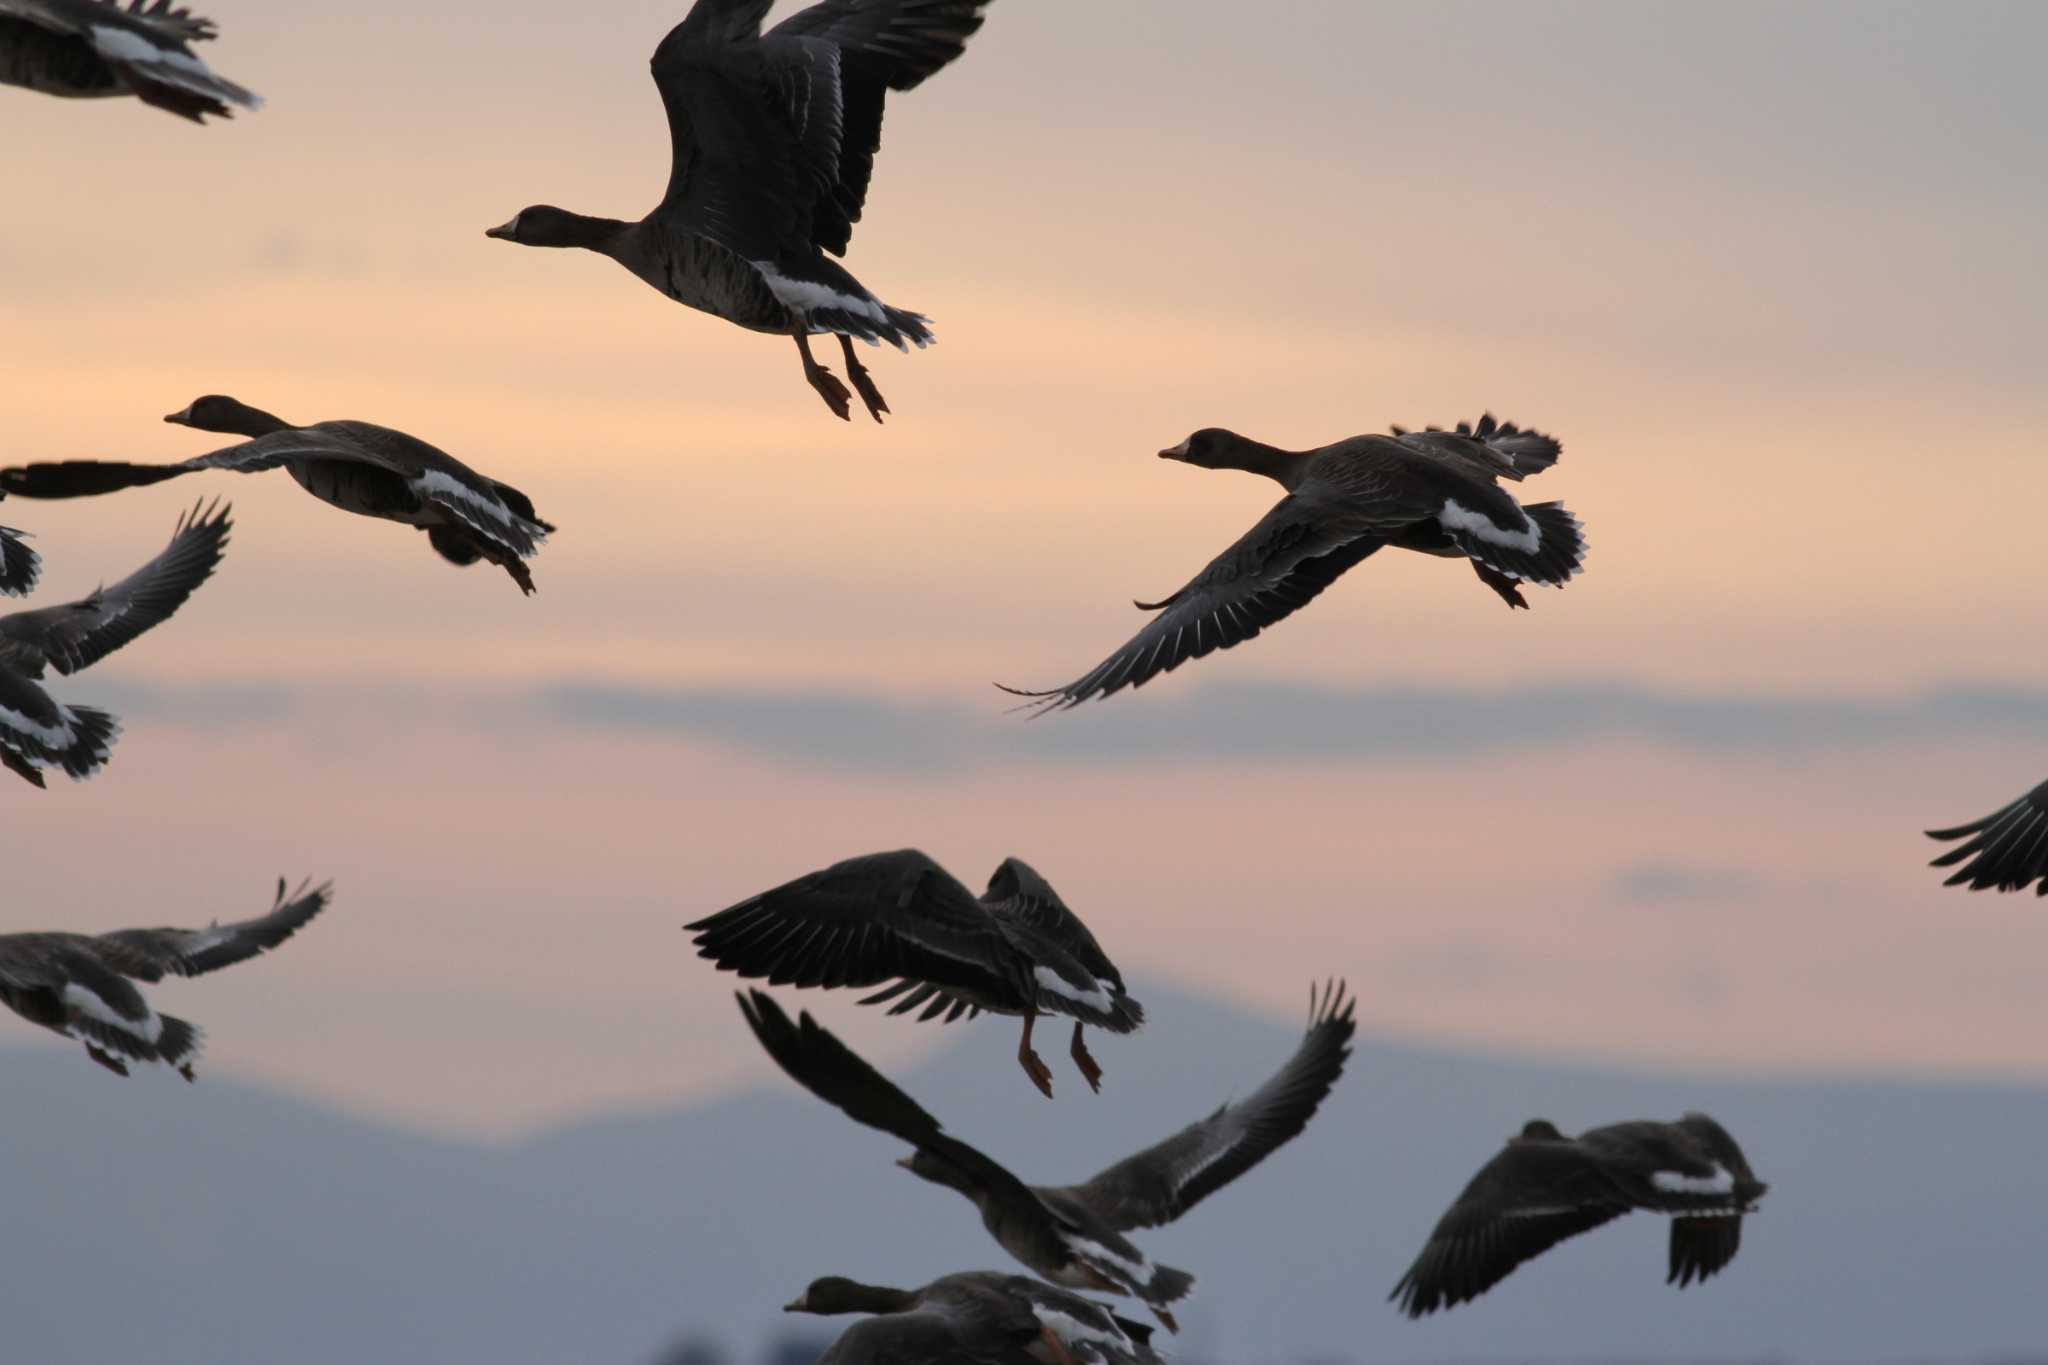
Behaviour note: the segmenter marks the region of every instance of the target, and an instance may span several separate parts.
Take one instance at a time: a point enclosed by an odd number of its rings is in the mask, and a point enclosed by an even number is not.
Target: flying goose
[[[871,1005],[901,997],[888,1012],[894,1016],[924,1005],[921,1022],[944,1015],[944,1022],[986,1011],[1024,1019],[1017,1060],[1040,1091],[1051,1098],[1051,1072],[1031,1046],[1032,1027],[1040,1012],[1076,1018],[1069,1054],[1092,1089],[1099,1092],[1102,1072],[1082,1042],[1084,1024],[1128,1034],[1143,1024],[1143,1010],[1088,930],[1037,872],[1015,857],[1004,859],[980,899],[920,850],[901,850],[846,859],[685,926],[702,956],[744,978],[800,987],[865,987],[895,983],[858,1003]]]
[[[33,589],[40,570],[39,555],[22,542],[28,533],[0,525],[0,595],[15,596],[25,595]]]
[[[837,334],[851,383],[876,422],[890,409],[853,352],[851,339],[926,346],[933,338],[925,316],[883,304],[828,254],[841,257],[863,212],[888,90],[908,91],[960,55],[988,0],[825,0],[760,33],[769,0],[700,0],[655,50],[650,68],[667,112],[672,148],[672,172],[663,200],[638,223],[588,216],[545,205],[530,206],[485,235],[529,246],[585,248],[606,255],[675,301],[760,332],[794,337],[806,379],[836,415],[850,421],[850,393],[811,353],[810,334]]]
[[[868,1313],[876,1316],[849,1327],[819,1359],[819,1365],[1035,1365],[1161,1365],[1163,1359],[1149,1346],[1150,1328],[1116,1315],[1088,1298],[1018,1275],[985,1271],[948,1274],[914,1291],[868,1285],[838,1276],[816,1279],[783,1311],[821,1314]]]
[[[102,587],[73,603],[0,615],[0,763],[38,787],[45,785],[41,768],[55,764],[75,780],[90,777],[107,759],[119,724],[104,710],[61,705],[39,685],[48,668],[66,676],[86,668],[172,615],[214,570],[223,554],[231,524],[229,507],[217,504],[182,515],[167,546],[158,556],[110,588]]]
[[[2020,891],[2034,882],[2036,895],[2048,895],[2048,782],[2044,782],[2014,801],[1982,819],[1950,829],[1927,831],[1928,837],[1941,841],[1968,840],[1931,861],[1930,866],[1945,867],[1969,860],[1943,883],[1948,886],[1967,884],[1970,890]]]
[[[448,562],[465,566],[484,559],[504,569],[527,595],[536,590],[524,562],[555,527],[538,519],[530,499],[519,490],[486,477],[426,442],[394,429],[354,420],[331,420],[300,427],[227,396],[207,394],[164,421],[251,439],[176,463],[154,465],[93,461],[46,462],[0,469],[0,492],[35,498],[65,498],[100,494],[214,468],[250,473],[282,467],[310,494],[342,510],[424,529],[433,548]]]
[[[230,103],[254,110],[262,104],[259,96],[218,76],[192,52],[189,43],[215,38],[215,25],[166,0],[132,0],[125,11],[116,0],[0,0],[0,82],[65,97],[86,98],[135,95],[145,103],[202,124],[207,114],[231,118]]]
[[[1064,687],[1041,691],[1003,688],[1045,710],[1069,708],[1144,682],[1189,660],[1240,643],[1307,604],[1341,574],[1385,545],[1469,560],[1480,579],[1513,607],[1528,607],[1517,584],[1531,582],[1560,586],[1579,571],[1586,547],[1579,522],[1557,502],[1524,506],[1497,485],[1502,478],[1516,481],[1554,465],[1562,448],[1554,438],[1496,421],[1490,415],[1452,431],[1392,429],[1392,435],[1362,435],[1308,451],[1285,451],[1216,427],[1197,431],[1159,456],[1208,469],[1239,469],[1270,477],[1289,491],[1263,518],[1183,588],[1161,601],[1135,605],[1161,613],[1100,665]]]
[[[1742,1215],[1753,1211],[1768,1186],[1755,1178],[1737,1142],[1712,1117],[1692,1111],[1675,1123],[1631,1121],[1588,1130],[1573,1140],[1545,1120],[1532,1120],[1473,1179],[1437,1225],[1425,1247],[1390,1295],[1413,1319],[1478,1297],[1523,1263],[1564,1240],[1639,1208],[1672,1216],[1667,1282],[1681,1287],[1710,1278],[1729,1263],[1739,1247]]]
[[[762,1045],[794,1080],[856,1121],[898,1137],[917,1149],[897,1164],[926,1180],[954,1189],[975,1203],[991,1236],[1011,1255],[1046,1280],[1070,1288],[1129,1294],[1142,1300],[1170,1331],[1178,1327],[1167,1306],[1188,1294],[1195,1280],[1188,1272],[1152,1263],[1123,1233],[1172,1222],[1301,1132],[1342,1072],[1354,1027],[1352,1006],[1339,983],[1311,1001],[1310,1022],[1302,1043],[1284,1066],[1243,1102],[1231,1103],[1077,1185],[1029,1187],[998,1163],[946,1132],[934,1118],[804,1012],[794,1025],[772,998],[757,990],[739,998],[742,1010]]]
[[[323,909],[331,896],[331,882],[309,890],[304,883],[286,900],[286,883],[280,879],[273,909],[259,918],[201,929],[128,929],[93,936],[64,932],[0,934],[0,1001],[27,1020],[83,1043],[92,1060],[122,1076],[129,1075],[128,1063],[165,1062],[191,1082],[201,1041],[199,1029],[185,1020],[156,1012],[129,979],[156,984],[166,975],[196,976],[252,958],[285,941]]]

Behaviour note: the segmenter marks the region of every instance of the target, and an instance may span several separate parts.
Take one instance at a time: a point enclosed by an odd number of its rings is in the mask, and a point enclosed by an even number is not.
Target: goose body
[[[1437,1225],[1420,1255],[1391,1294],[1409,1316],[1418,1317],[1477,1298],[1518,1266],[1562,1241],[1640,1208],[1672,1217],[1667,1281],[1681,1288],[1716,1275],[1739,1249],[1742,1221],[1769,1187],[1754,1176],[1739,1145],[1714,1119],[1695,1111],[1674,1122],[1632,1121],[1595,1128],[1571,1139],[1546,1120],[1532,1120],[1472,1180]]]
[[[1161,1356],[1149,1345],[1150,1328],[1120,1317],[1088,1298],[1018,1275],[981,1271],[946,1275],[914,1291],[872,1286],[839,1277],[817,1279],[783,1311],[822,1314],[865,1313],[873,1316],[848,1328],[820,1358],[819,1365],[1105,1365],[1162,1365]]]
[[[1498,485],[1500,480],[1518,481],[1555,463],[1562,447],[1553,438],[1488,417],[1450,431],[1434,429],[1359,436],[1308,451],[1285,451],[1216,427],[1199,431],[1159,455],[1199,467],[1239,469],[1272,478],[1288,492],[1255,526],[1181,589],[1160,602],[1136,604],[1159,615],[1102,663],[1064,687],[1038,691],[1004,687],[1043,709],[1064,709],[1143,683],[1192,659],[1241,643],[1304,606],[1346,571],[1386,545],[1470,561],[1479,578],[1511,607],[1528,607],[1518,585],[1531,582],[1560,587],[1580,570],[1586,548],[1579,524],[1558,502],[1525,506]]]
[[[262,101],[250,91],[217,75],[193,52],[190,44],[215,38],[214,24],[164,0],[133,0],[125,10],[116,0],[0,0],[0,82],[63,97],[92,98],[134,95],[147,104],[202,124],[205,116],[231,117],[232,105],[254,110]]]
[[[1948,867],[1963,864],[1943,882],[1946,886],[1966,885],[1971,890],[2023,891],[2032,883],[2037,895],[2048,895],[2048,782],[2044,782],[1985,818],[1952,828],[1926,832],[1933,840],[1963,842],[1932,860],[1931,866]]]
[[[38,787],[44,786],[43,768],[54,765],[76,780],[88,777],[107,761],[119,725],[112,715],[93,708],[60,704],[41,685],[48,669],[66,676],[84,669],[172,615],[213,572],[223,554],[231,525],[229,508],[217,504],[182,516],[165,551],[120,582],[63,605],[0,615],[0,763]]]
[[[424,531],[442,559],[463,566],[483,560],[500,566],[527,595],[536,589],[525,562],[555,528],[537,517],[530,498],[515,488],[489,478],[428,443],[396,429],[356,420],[331,420],[300,427],[225,395],[207,395],[165,418],[166,422],[249,438],[240,443],[179,462],[157,465],[94,461],[45,462],[0,469],[0,492],[34,498],[90,496],[207,470],[253,473],[282,467],[307,493],[344,511],[411,526]]]
[[[892,1002],[891,1015],[922,1007],[921,1020],[952,1020],[984,1011],[1023,1017],[1018,1060],[1034,1084],[1050,1098],[1052,1074],[1031,1047],[1032,1024],[1042,1012],[1075,1018],[1070,1054],[1092,1088],[1099,1089],[1101,1072],[1082,1042],[1084,1024],[1126,1034],[1143,1024],[1143,1009],[1126,991],[1120,974],[1087,929],[1036,871],[1015,857],[1004,860],[979,898],[921,851],[901,850],[846,859],[688,925],[701,956],[742,977],[780,985],[860,988],[887,985],[860,1003]]]
[[[1353,1007],[1339,986],[1312,1002],[1309,1028],[1297,1052],[1259,1090],[1102,1171],[1086,1182],[1065,1186],[1030,1186],[975,1148],[945,1132],[937,1120],[805,1013],[796,1024],[760,990],[740,998],[742,1010],[764,1048],[793,1079],[855,1120],[908,1142],[917,1150],[898,1164],[922,1178],[957,1191],[976,1205],[989,1234],[1014,1258],[1054,1285],[1132,1295],[1145,1303],[1171,1331],[1178,1329],[1168,1307],[1191,1291],[1192,1274],[1152,1262],[1125,1233],[1171,1222],[1300,1133],[1342,1072],[1353,1030]]]
[[[592,217],[545,205],[531,205],[485,235],[527,246],[582,248],[607,256],[670,299],[751,330],[794,337],[807,380],[837,416],[850,419],[850,391],[811,355],[810,335],[837,335],[850,380],[876,422],[889,408],[851,348],[851,340],[923,347],[933,339],[926,317],[882,302],[831,256],[843,255],[863,210],[888,92],[909,90],[959,56],[989,0],[827,0],[793,15],[764,35],[760,26],[770,5],[760,0],[700,0],[658,45],[650,66],[668,117],[673,161],[663,201],[638,222]]]
[[[259,918],[201,929],[131,929],[96,935],[51,931],[0,935],[0,1002],[30,1021],[84,1044],[90,1058],[121,1076],[129,1075],[129,1063],[165,1063],[191,1080],[200,1044],[199,1030],[185,1020],[157,1012],[132,982],[155,983],[166,975],[197,976],[253,957],[287,940],[327,905],[332,886],[301,887],[288,898],[281,879],[272,910]]]

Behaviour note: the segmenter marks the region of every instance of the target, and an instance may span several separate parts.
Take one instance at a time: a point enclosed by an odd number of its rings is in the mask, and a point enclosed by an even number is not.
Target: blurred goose
[[[90,776],[107,760],[119,723],[103,710],[61,705],[39,685],[48,668],[66,676],[86,668],[172,615],[213,572],[223,554],[231,524],[229,507],[216,505],[182,515],[166,548],[158,556],[112,587],[103,587],[72,603],[0,615],[0,763],[38,787],[45,786],[41,768],[54,764],[76,780]]]
[[[1167,1306],[1188,1294],[1195,1278],[1186,1271],[1153,1264],[1123,1233],[1172,1222],[1300,1133],[1343,1071],[1354,1026],[1352,1005],[1339,985],[1312,999],[1309,1025],[1303,1041],[1285,1065],[1245,1101],[1227,1104],[1155,1145],[1112,1165],[1084,1183],[1058,1187],[1029,1186],[980,1151],[947,1134],[935,1119],[805,1013],[795,1025],[771,998],[756,990],[740,1006],[761,1044],[793,1079],[858,1122],[898,1137],[918,1149],[897,1164],[928,1181],[954,1189],[975,1203],[990,1234],[1004,1249],[1037,1274],[1058,1285],[1133,1295],[1144,1302],[1171,1331],[1178,1327]]]
[[[2014,801],[1982,819],[1949,829],[1927,831],[1928,837],[1941,841],[1968,840],[1931,861],[1931,866],[1946,867],[1969,860],[1943,883],[1948,886],[1967,884],[1970,890],[2021,891],[2034,882],[2036,895],[2048,895],[2048,782],[2044,782]]]
[[[32,590],[40,571],[39,555],[22,542],[27,533],[9,527],[0,527],[0,595],[21,596]]]
[[[206,395],[163,420],[208,431],[249,437],[244,442],[179,462],[157,465],[93,461],[46,462],[0,469],[0,492],[35,498],[65,498],[100,494],[218,468],[247,474],[282,467],[310,494],[342,510],[420,528],[443,559],[463,567],[484,559],[504,569],[527,595],[536,589],[525,563],[555,527],[538,519],[530,499],[519,490],[483,476],[446,453],[404,432],[356,420],[331,420],[300,427],[224,395]]]
[[[65,97],[86,98],[135,95],[148,104],[201,124],[206,116],[231,117],[231,104],[254,110],[262,101],[251,92],[218,76],[191,51],[189,44],[216,37],[214,24],[164,0],[132,0],[125,11],[116,0],[0,0],[0,82]]]
[[[806,379],[836,415],[850,421],[850,393],[811,353],[810,334],[837,334],[851,383],[876,422],[890,409],[853,352],[851,339],[924,347],[932,338],[926,317],[883,304],[838,263],[861,216],[879,140],[887,91],[909,91],[962,53],[966,39],[982,25],[985,0],[828,0],[794,14],[765,35],[759,31],[769,0],[700,0],[655,50],[650,68],[667,112],[672,149],[671,177],[662,201],[638,223],[592,217],[545,205],[528,207],[485,235],[529,246],[583,248],[604,254],[674,301],[760,332],[794,337]]]
[[[1426,1246],[1390,1296],[1415,1318],[1477,1298],[1521,1264],[1560,1242],[1639,1208],[1672,1216],[1667,1281],[1680,1287],[1710,1278],[1728,1264],[1739,1248],[1742,1220],[1769,1187],[1755,1178],[1737,1142],[1712,1117],[1693,1111],[1675,1123],[1633,1121],[1592,1129],[1573,1140],[1545,1120],[1532,1120],[1473,1179],[1434,1229]]]
[[[285,941],[323,909],[331,896],[331,883],[309,890],[303,883],[288,901],[282,878],[272,910],[259,918],[196,930],[167,928],[122,930],[93,936],[64,932],[0,934],[0,1001],[29,1021],[82,1042],[92,1060],[122,1076],[129,1075],[128,1063],[165,1062],[191,1081],[201,1041],[199,1030],[187,1021],[155,1011],[129,979],[155,984],[166,975],[195,976],[247,960]]]
[[[876,1316],[848,1328],[820,1358],[818,1365],[1074,1365],[1161,1365],[1162,1359],[1149,1344],[1150,1328],[1117,1316],[1095,1301],[1022,1276],[983,1271],[949,1274],[913,1291],[873,1286],[840,1277],[818,1278],[783,1311],[822,1314],[866,1313]]]
[[[1015,857],[1003,861],[980,899],[920,850],[902,850],[856,857],[802,877],[688,925],[701,956],[742,977],[798,987],[865,987],[895,983],[859,1002],[872,1005],[900,997],[889,1012],[894,1016],[925,1005],[920,1020],[969,1018],[983,1010],[1024,1019],[1017,1060],[1040,1091],[1051,1098],[1051,1072],[1031,1046],[1032,1027],[1040,1012],[1075,1017],[1070,1054],[1092,1089],[1099,1092],[1102,1072],[1082,1042],[1084,1024],[1128,1034],[1143,1024],[1143,1007],[1126,993],[1121,976],[1087,929],[1036,871]]]
[[[1135,604],[1160,614],[1100,665],[1064,687],[1041,691],[1003,688],[1047,710],[1069,708],[1144,682],[1189,660],[1241,643],[1305,605],[1344,572],[1385,545],[1469,560],[1479,578],[1511,607],[1528,607],[1517,586],[1525,581],[1560,586],[1579,571],[1586,547],[1578,521],[1557,502],[1524,506],[1497,485],[1501,478],[1516,481],[1554,465],[1562,448],[1555,439],[1487,417],[1453,431],[1393,429],[1392,435],[1363,435],[1307,451],[1283,451],[1220,428],[1200,430],[1158,455],[1208,469],[1239,469],[1269,477],[1289,491],[1264,518],[1183,588],[1159,602]]]

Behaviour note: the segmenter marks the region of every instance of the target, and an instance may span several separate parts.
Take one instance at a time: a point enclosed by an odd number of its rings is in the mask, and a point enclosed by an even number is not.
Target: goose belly
[[[403,477],[385,469],[348,461],[312,460],[293,463],[289,468],[293,478],[307,491],[323,501],[348,512],[415,525],[430,525],[436,518],[427,515],[427,506],[412,490]]]
[[[677,302],[752,330],[781,334],[789,332],[796,323],[795,314],[778,299],[751,262],[707,239],[688,234],[663,235],[622,261],[637,277]]]
[[[63,97],[84,98],[115,96],[126,93],[108,67],[82,38],[58,34],[26,21],[0,16],[0,82]]]

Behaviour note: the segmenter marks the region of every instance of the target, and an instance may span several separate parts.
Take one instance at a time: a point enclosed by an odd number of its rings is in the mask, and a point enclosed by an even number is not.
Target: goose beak
[[[518,221],[516,217],[504,224],[486,230],[484,235],[488,238],[507,240],[514,240]]]
[[[907,1170],[914,1170],[913,1164],[914,1158],[910,1157],[897,1158],[894,1164],[901,1168]]]
[[[807,1307],[807,1295],[798,1297],[798,1298],[783,1306],[782,1312],[794,1312],[805,1311]]]
[[[1189,446],[1189,441],[1185,440],[1175,446],[1160,450],[1158,454],[1159,458],[1181,460],[1187,457]]]
[[[181,424],[189,424],[192,414],[191,407],[189,406],[185,409],[166,415],[163,419],[166,423]]]

